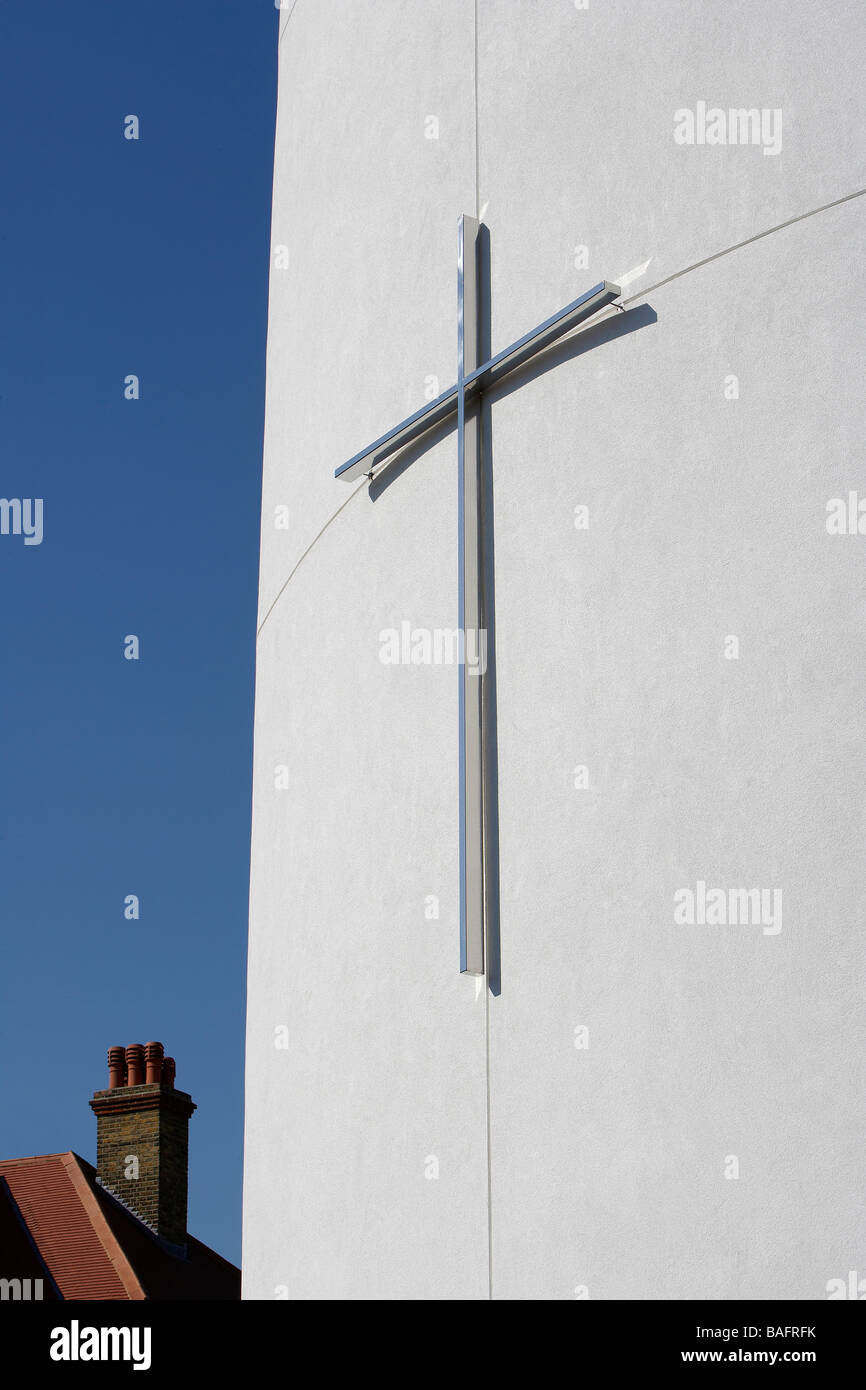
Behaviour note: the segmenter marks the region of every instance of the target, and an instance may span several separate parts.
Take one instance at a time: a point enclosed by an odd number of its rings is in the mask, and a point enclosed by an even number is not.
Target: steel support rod
[[[467,399],[466,379],[478,366],[478,241],[479,223],[466,215],[459,220],[458,247],[458,380],[457,385],[458,439],[458,597],[462,660],[459,670],[459,847],[460,973],[484,975],[484,884],[482,724],[482,672],[486,662],[486,634],[482,631],[480,502],[481,486],[480,412],[477,400]]]

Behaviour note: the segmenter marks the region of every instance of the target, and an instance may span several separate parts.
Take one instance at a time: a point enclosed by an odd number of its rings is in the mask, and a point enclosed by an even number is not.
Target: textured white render
[[[824,1299],[828,1281],[866,1268],[862,1197],[864,905],[866,901],[866,535],[828,535],[825,504],[856,489],[864,497],[864,242],[862,75],[866,12],[860,3],[591,0],[422,0],[300,0],[282,15],[272,248],[287,247],[288,269],[271,268],[256,709],[248,1018],[244,1273],[246,1298],[774,1299]],[[459,214],[481,215],[492,237],[492,347],[495,352],[604,278],[614,281],[649,260],[620,314],[495,396],[487,423],[492,464],[500,886],[501,993],[457,973],[457,670],[379,662],[382,629],[457,625],[456,436],[453,430],[369,487],[334,482],[334,469],[456,377],[456,227]],[[673,895],[701,880],[711,887],[782,889],[782,927],[676,924]],[[782,110],[782,147],[676,144],[675,110],[708,106]],[[429,894],[439,898],[439,920],[424,918]]]

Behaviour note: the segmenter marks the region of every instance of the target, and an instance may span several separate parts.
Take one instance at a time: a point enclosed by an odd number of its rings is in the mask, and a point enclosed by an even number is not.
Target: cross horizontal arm
[[[471,396],[495,384],[581,323],[591,317],[619,297],[621,293],[620,286],[604,281],[551,317],[465,377],[464,385],[467,396]],[[335,478],[350,482],[365,474],[456,412],[458,405],[458,388],[456,384],[382,436],[335,471]]]
[[[372,468],[418,438],[457,411],[457,384],[389,431],[335,471],[335,478],[345,481],[352,481],[356,478],[370,472]]]
[[[466,388],[487,389],[549,346],[580,323],[591,317],[619,297],[621,293],[620,286],[604,281],[535,328],[467,376],[465,380]]]

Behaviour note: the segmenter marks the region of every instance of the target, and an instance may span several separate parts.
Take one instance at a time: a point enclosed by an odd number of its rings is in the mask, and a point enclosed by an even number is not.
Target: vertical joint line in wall
[[[479,220],[480,210],[480,194],[479,145],[478,98],[478,0],[474,0],[474,70],[473,74],[474,94],[475,178],[475,219]]]
[[[485,991],[485,1074],[486,1096],[486,1132],[487,1154],[487,1219],[488,1241],[488,1298],[492,1301],[493,1291],[493,1242],[492,1217],[491,1137],[490,1069],[490,993],[488,981]]]

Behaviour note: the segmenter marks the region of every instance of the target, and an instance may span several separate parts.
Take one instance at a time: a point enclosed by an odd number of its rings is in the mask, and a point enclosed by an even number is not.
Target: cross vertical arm
[[[457,384],[458,440],[458,603],[463,659],[459,667],[459,854],[460,972],[472,975],[484,974],[484,906],[482,672],[485,665],[482,627],[480,502],[481,492],[480,412],[477,399],[467,398],[466,378],[477,369],[479,348],[478,221],[467,216],[460,217],[458,236],[458,380]],[[474,644],[474,660],[468,660],[470,644]]]

